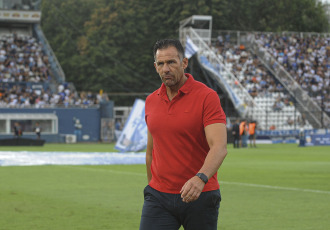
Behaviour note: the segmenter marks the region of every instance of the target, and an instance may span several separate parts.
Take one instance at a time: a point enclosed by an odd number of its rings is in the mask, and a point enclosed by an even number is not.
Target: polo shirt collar
[[[191,91],[193,85],[194,79],[192,75],[188,73],[185,73],[185,75],[187,78],[186,82],[184,84],[179,90],[180,93],[180,90],[183,94],[187,94],[188,93]],[[168,98],[167,96],[166,87],[163,82],[161,86],[158,90],[157,94],[163,98]]]

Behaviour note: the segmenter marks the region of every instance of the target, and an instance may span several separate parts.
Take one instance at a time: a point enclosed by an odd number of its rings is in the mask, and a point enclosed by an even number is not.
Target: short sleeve
[[[205,97],[203,111],[203,123],[204,127],[205,127],[211,124],[217,123],[221,123],[226,124],[226,116],[221,106],[220,100],[218,94],[214,91],[212,91]]]

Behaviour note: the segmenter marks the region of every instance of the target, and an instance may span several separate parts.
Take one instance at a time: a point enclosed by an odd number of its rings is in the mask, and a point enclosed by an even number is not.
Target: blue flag
[[[133,106],[132,110],[125,124],[122,132],[115,146],[116,149],[122,152],[133,152],[140,151],[145,149],[147,144],[147,126],[145,120],[145,102],[140,99],[136,99]]]
[[[186,44],[185,49],[185,57],[189,59],[190,58],[198,51],[198,47],[193,43],[189,36],[187,36]]]

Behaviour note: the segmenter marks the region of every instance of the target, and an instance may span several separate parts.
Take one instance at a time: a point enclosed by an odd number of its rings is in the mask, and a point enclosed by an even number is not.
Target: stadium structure
[[[271,33],[232,31],[212,31],[212,16],[194,15],[180,22],[180,39],[187,49],[193,50],[195,54],[190,60],[190,72],[202,75],[201,80],[218,92],[227,117],[258,121],[259,135],[293,136],[297,137],[301,129],[316,132],[327,133],[330,124],[329,113],[329,68],[323,69],[310,69],[311,74],[315,72],[315,76],[306,74],[307,78],[303,84],[297,80],[296,72],[293,68],[300,70],[300,66],[307,68],[307,63],[315,61],[310,59],[300,60],[299,66],[293,66],[292,60],[287,52],[293,52],[294,48],[284,44],[286,39],[298,39],[305,42],[309,39],[323,43],[323,47],[317,47],[316,53],[312,58],[318,58],[318,62],[324,62],[328,67],[329,41],[329,34],[285,32],[279,34]],[[274,39],[273,43],[269,44],[270,39]],[[315,52],[308,49],[309,53]],[[292,58],[297,54],[292,53]],[[304,68],[302,71],[308,72]]]
[[[47,142],[62,142],[73,143],[77,141],[113,141],[114,131],[110,128],[114,125],[113,114],[114,108],[112,101],[99,99],[98,105],[91,105],[78,99],[79,103],[71,103],[72,99],[78,97],[74,84],[66,82],[66,77],[40,26],[41,12],[41,0],[0,0],[0,108],[0,139],[18,138],[23,145],[28,145],[28,139],[36,139],[35,129],[36,125],[40,125],[41,131],[41,138]],[[15,124],[21,132],[14,133]]]
[[[73,84],[66,82],[66,77],[40,26],[41,12],[41,0],[0,0],[0,139],[12,138],[14,134],[14,126],[18,123],[23,132],[23,137],[36,138],[34,129],[37,123],[41,126],[42,133],[41,137],[47,142],[106,141],[115,141],[115,120],[125,121],[129,115],[131,107],[115,107],[112,101],[101,97],[98,104],[89,105],[82,102],[70,104],[70,99],[77,97],[77,92]],[[259,137],[274,135],[275,130],[281,135],[296,138],[300,129],[315,131],[323,130],[326,134],[330,123],[329,114],[329,96],[321,94],[330,90],[317,90],[311,94],[297,82],[292,74],[262,43],[261,37],[274,36],[269,34],[235,31],[212,31],[212,16],[194,15],[180,22],[179,36],[186,49],[190,44],[194,55],[190,58],[189,71],[199,80],[205,83],[218,92],[224,109],[227,115],[230,131],[230,121],[237,119],[257,120]],[[329,34],[321,34],[285,33],[285,35],[299,37],[310,37],[325,38],[328,42]],[[329,81],[329,69],[325,78]]]

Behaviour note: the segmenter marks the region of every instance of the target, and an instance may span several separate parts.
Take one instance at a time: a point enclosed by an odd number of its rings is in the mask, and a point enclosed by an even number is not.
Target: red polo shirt
[[[208,125],[215,123],[226,123],[226,117],[222,109],[217,93],[202,83],[194,80],[190,74],[185,74],[188,78],[184,85],[180,88],[178,94],[170,101],[169,101],[164,84],[157,90],[147,97],[145,107],[145,117],[148,128],[153,138],[153,146],[151,170],[152,178],[149,185],[159,191],[169,193],[179,194],[182,186],[200,170],[209,151],[209,147],[205,135],[204,128]],[[219,189],[219,185],[216,173],[205,186],[203,191],[209,191]]]

